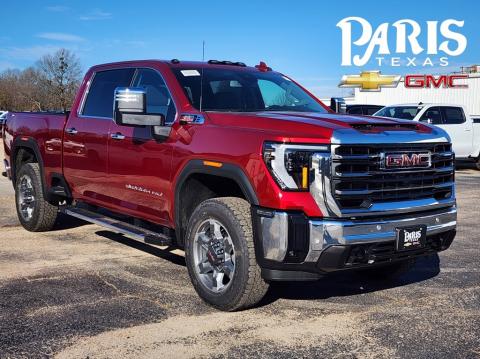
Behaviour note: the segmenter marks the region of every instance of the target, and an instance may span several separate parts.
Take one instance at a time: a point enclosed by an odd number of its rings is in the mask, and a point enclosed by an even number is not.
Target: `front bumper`
[[[385,264],[415,256],[423,255],[443,250],[449,247],[455,236],[457,213],[456,206],[415,214],[391,216],[376,220],[368,219],[310,219],[301,214],[256,208],[253,211],[256,256],[265,278],[272,280],[296,280],[315,279],[321,273]],[[417,250],[396,252],[396,228],[427,225],[427,242],[425,247]]]

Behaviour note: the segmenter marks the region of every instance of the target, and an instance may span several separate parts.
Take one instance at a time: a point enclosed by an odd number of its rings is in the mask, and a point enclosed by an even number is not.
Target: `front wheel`
[[[475,164],[475,168],[478,170],[480,170],[480,156],[479,156],[476,161]]]
[[[253,306],[261,300],[268,289],[268,285],[263,279],[255,256],[250,208],[249,203],[242,199],[231,197],[225,197],[206,200],[197,207],[189,220],[186,237],[185,254],[188,271],[195,290],[204,301],[218,309],[228,311],[240,310]]]

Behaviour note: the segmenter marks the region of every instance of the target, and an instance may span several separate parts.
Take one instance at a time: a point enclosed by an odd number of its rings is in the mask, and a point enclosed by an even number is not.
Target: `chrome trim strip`
[[[376,193],[384,192],[388,192],[388,190],[381,189],[377,189],[375,190],[335,190],[336,195],[337,194],[348,195],[366,195]],[[434,185],[416,186],[408,187],[396,189],[396,191],[420,190],[420,189],[429,188],[445,188],[450,187],[454,185],[454,182],[445,182],[447,183],[435,184]]]
[[[332,194],[331,182],[332,173],[331,175],[332,165],[331,153],[316,153],[312,155],[312,167],[315,177],[310,186],[310,192],[321,211],[324,216],[329,217],[341,217],[342,214]]]
[[[396,238],[396,228],[401,227],[420,225],[427,225],[427,235],[432,235],[455,229],[457,222],[457,211],[455,206],[444,212],[436,213],[415,217],[406,217],[389,220],[369,221],[371,220],[313,220],[309,221],[310,235],[310,249],[304,262],[316,262],[320,256],[321,252],[326,248],[333,245],[348,245],[362,243],[369,243],[389,241],[394,241]]]

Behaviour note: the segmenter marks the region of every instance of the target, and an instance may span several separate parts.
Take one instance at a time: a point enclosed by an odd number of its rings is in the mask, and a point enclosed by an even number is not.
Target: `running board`
[[[172,246],[172,238],[163,234],[154,232],[144,228],[140,227],[91,211],[82,208],[74,207],[64,207],[61,211],[66,214],[88,222],[96,224],[118,233],[123,234],[128,237],[149,244],[160,246]]]

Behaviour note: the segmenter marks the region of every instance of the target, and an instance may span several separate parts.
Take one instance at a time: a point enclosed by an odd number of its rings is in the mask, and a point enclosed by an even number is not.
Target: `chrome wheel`
[[[18,202],[21,216],[25,221],[29,221],[32,218],[35,206],[35,191],[32,183],[32,179],[29,176],[25,175],[20,178],[18,188],[17,194],[18,198]]]
[[[193,251],[194,266],[196,274],[205,288],[215,293],[223,292],[231,285],[235,272],[235,255],[233,242],[231,237],[223,224],[215,219],[209,218],[200,224],[194,236]]]

